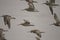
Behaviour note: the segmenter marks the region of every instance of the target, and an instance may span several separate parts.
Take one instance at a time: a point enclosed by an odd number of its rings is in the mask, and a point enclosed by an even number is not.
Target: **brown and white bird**
[[[27,26],[35,26],[31,24],[30,23],[30,22],[26,20],[23,21],[25,22],[18,25]]]
[[[45,4],[48,6],[49,6],[49,8],[53,16],[53,7],[55,6],[59,6],[59,4],[57,4],[56,5],[55,0],[49,0],[49,3],[47,0],[46,3],[42,3]]]
[[[51,25],[60,26],[60,21],[56,13],[54,13],[54,18],[56,22],[57,23],[54,23]]]
[[[45,33],[46,32],[41,32],[38,30],[32,30],[29,32],[34,33],[39,37],[41,38],[41,33]]]
[[[28,3],[29,7],[23,10],[25,10],[29,12],[39,12],[39,11],[35,9],[35,7],[33,3]]]
[[[11,15],[2,15],[4,16],[0,16],[4,18],[4,24],[9,26],[8,27],[10,30],[11,23],[10,25],[10,20],[13,19],[17,19],[14,17],[9,16]]]
[[[25,10],[30,12],[34,12],[35,8],[33,3],[28,3],[29,7],[23,10]]]

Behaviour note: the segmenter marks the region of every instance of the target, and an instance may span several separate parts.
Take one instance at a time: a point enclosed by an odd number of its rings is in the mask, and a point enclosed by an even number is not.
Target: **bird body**
[[[26,0],[27,3],[28,1],[28,6],[30,6],[22,11],[24,11],[25,10],[31,12],[37,12],[39,11],[35,10],[35,7],[33,3],[35,2],[36,4],[36,1],[30,0]]]
[[[33,3],[37,3],[37,1],[29,0],[25,0],[27,2]],[[22,0],[20,0],[22,1],[24,0]]]
[[[41,33],[45,33],[43,32],[38,31],[40,30],[32,30],[29,32],[34,33],[41,38]]]
[[[49,8],[53,16],[53,7],[55,6],[59,6],[59,5],[55,3],[55,0],[51,0],[48,2],[47,0],[46,3],[42,3],[45,4],[48,6],[49,6]]]
[[[18,25],[27,26],[35,26],[31,24],[30,23],[30,22],[26,20],[23,21],[25,22]]]
[[[15,19],[16,18],[9,16],[11,15],[2,15],[4,16],[0,16],[4,18],[4,24],[9,26],[8,27],[10,30],[10,21],[11,19]]]
[[[32,12],[35,11],[35,8],[33,3],[28,3],[29,7],[25,9],[24,10]]]

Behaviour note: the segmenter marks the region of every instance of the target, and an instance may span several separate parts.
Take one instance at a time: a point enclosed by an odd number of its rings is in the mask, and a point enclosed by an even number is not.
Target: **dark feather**
[[[52,16],[53,14],[53,9],[50,5],[49,8],[51,12]]]
[[[10,26],[10,20],[8,20],[7,23],[9,30],[10,28],[11,24]]]

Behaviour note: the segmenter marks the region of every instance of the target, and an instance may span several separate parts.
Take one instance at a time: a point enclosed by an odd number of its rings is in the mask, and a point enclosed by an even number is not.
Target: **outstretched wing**
[[[9,30],[11,25],[10,24],[10,19],[8,19],[7,22],[7,23]]]
[[[7,17],[4,17],[4,23],[6,26],[7,22]]]
[[[54,14],[54,18],[56,22],[56,23],[60,23],[60,22],[57,15],[56,14],[55,12]]]
[[[42,38],[41,33],[37,33],[36,31],[37,37],[38,35],[41,39],[41,36]]]
[[[52,16],[53,14],[53,10],[52,6],[49,6],[49,8],[51,12]]]
[[[55,0],[50,0],[50,3],[55,3]]]

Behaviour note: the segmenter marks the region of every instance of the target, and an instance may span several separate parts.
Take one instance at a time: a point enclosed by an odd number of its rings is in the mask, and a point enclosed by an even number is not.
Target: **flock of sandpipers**
[[[56,5],[55,0],[48,0],[50,1],[45,1],[47,2],[42,4],[46,4],[49,8],[51,12],[51,13],[54,18],[56,22],[57,23],[54,23],[51,25],[60,26],[60,21],[56,13],[53,12],[53,7],[55,6],[59,6],[59,4],[57,4]],[[35,7],[33,3],[39,3],[37,1],[29,0],[24,0],[28,3],[29,7],[23,10],[25,10],[31,12],[40,12],[36,10],[35,11]],[[4,15],[0,16],[1,18],[2,16],[4,20],[4,24],[8,26],[9,30],[11,26],[10,20],[12,19],[16,19],[16,18],[9,15]],[[34,37],[37,39],[35,40],[40,40],[41,36],[41,33],[46,33],[44,32],[40,32],[40,30],[36,29],[30,31],[28,32],[34,33],[39,37]],[[28,21],[24,19],[24,23],[19,24],[19,25],[26,26],[36,26],[32,24]],[[0,28],[0,40],[6,40],[3,36],[2,38],[3,32],[4,31],[8,31],[6,30],[2,30],[4,29]],[[22,0],[21,0],[19,1],[24,1]]]

